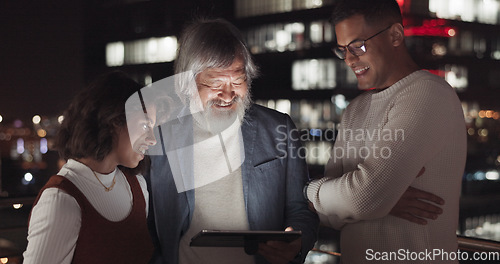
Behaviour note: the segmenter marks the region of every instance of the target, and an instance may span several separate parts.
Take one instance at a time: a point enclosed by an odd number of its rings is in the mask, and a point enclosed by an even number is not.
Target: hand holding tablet
[[[290,242],[296,240],[301,237],[302,233],[301,231],[245,231],[223,230],[202,230],[191,239],[190,246],[197,247],[244,247],[247,254],[251,255],[257,252],[259,243],[264,243],[268,241],[275,241]]]

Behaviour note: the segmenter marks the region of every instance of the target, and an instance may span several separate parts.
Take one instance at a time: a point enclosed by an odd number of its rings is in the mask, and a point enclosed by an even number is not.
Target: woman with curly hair
[[[156,119],[154,106],[146,106],[143,101],[129,108],[127,100],[140,93],[141,86],[121,72],[113,72],[98,79],[77,95],[65,113],[56,142],[60,155],[67,161],[57,175],[53,176],[41,190],[36,200],[30,216],[28,235],[28,245],[24,255],[24,263],[50,264],[61,263],[148,263],[153,249],[146,222],[148,211],[148,193],[145,180],[141,174],[145,167],[144,152],[157,141],[152,130]],[[130,116],[130,109],[135,109]]]

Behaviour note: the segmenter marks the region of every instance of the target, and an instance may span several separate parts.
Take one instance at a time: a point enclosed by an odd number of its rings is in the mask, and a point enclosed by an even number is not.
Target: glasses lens
[[[350,44],[349,44],[348,48],[351,53],[356,56],[360,56],[364,54],[366,52],[366,48],[364,44],[364,41],[357,41]]]
[[[344,48],[335,47],[334,49],[333,47],[333,51],[338,58],[344,60],[345,58],[346,53],[346,49]]]

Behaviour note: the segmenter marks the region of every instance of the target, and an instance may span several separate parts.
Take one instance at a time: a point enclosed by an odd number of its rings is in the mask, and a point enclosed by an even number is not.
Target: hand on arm
[[[435,220],[442,213],[442,209],[434,204],[443,205],[445,201],[440,197],[428,192],[423,191],[410,186],[403,194],[399,200],[389,213],[394,216],[422,225],[427,225],[427,219],[431,219]],[[422,168],[417,177],[421,176],[425,171],[425,167]]]
[[[309,201],[308,202],[308,206],[309,210],[315,213],[317,213],[316,209],[315,208],[313,203]]]
[[[269,241],[265,243],[259,243],[258,254],[262,255],[267,261],[273,264],[285,264],[290,262],[295,259],[296,256],[300,253],[302,246],[301,238],[290,242],[274,241]],[[284,231],[293,231],[293,227],[287,227]]]

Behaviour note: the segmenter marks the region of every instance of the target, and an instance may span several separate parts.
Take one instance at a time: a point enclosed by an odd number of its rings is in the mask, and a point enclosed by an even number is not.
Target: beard
[[[230,109],[218,108],[217,105],[228,105],[224,101],[219,99],[215,99],[209,100],[206,104],[204,108],[205,110],[198,115],[193,115],[198,124],[202,129],[215,134],[219,133],[223,131],[236,122],[239,122],[238,126],[243,122],[245,114],[251,104],[251,100],[249,94],[242,97],[236,95],[233,99],[229,104],[236,107]]]

